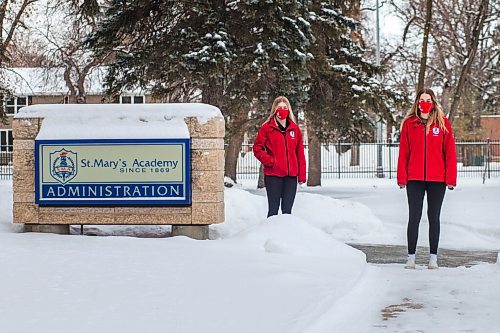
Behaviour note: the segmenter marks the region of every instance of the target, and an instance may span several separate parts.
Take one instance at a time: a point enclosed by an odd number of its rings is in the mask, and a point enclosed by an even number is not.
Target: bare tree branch
[[[456,110],[461,97],[461,93],[467,76],[468,75],[478,47],[480,33],[484,25],[484,22],[488,14],[488,10],[489,0],[481,0],[478,12],[475,18],[474,27],[472,31],[471,45],[469,47],[467,56],[463,65],[459,80],[454,94],[452,103],[449,112],[449,119],[452,124],[455,117]]]
[[[419,76],[417,86],[417,91],[422,90],[424,86],[426,66],[427,64],[427,56],[428,40],[430,32],[431,27],[432,13],[432,0],[426,0],[426,13],[424,29],[424,34],[422,48],[420,67]]]

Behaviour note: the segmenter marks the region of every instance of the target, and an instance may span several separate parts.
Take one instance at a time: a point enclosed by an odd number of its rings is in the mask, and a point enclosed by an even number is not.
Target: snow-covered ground
[[[367,265],[364,254],[344,244],[345,241],[403,244],[406,219],[405,194],[386,179],[327,183],[322,189],[300,188],[292,216],[277,216],[265,221],[267,205],[264,190],[251,190],[255,185],[247,182],[243,187],[226,190],[226,223],[211,227],[212,241],[196,241],[181,237],[168,238],[102,237],[67,236],[16,232],[20,229],[12,224],[12,182],[0,180],[0,332],[159,332],[415,332],[500,332],[500,287],[500,265],[481,264],[470,268],[428,270],[421,266],[415,271],[405,271],[401,265]],[[499,181],[490,181],[485,185],[468,183],[447,194],[443,212],[442,244],[458,248],[498,249],[500,237],[498,222]],[[166,235],[165,228],[134,228],[133,234]],[[102,234],[122,234],[117,227],[100,229]],[[424,233],[420,239],[425,244],[426,238]]]
[[[436,333],[481,332],[496,333],[500,332],[500,287],[500,265],[479,265],[468,268],[441,268],[437,270],[429,270],[425,267],[420,267],[415,271],[402,269],[401,265],[381,265],[384,279],[389,285],[384,296],[385,305],[381,311],[381,318],[370,328],[369,332],[374,333],[401,332],[429,332]]]
[[[322,225],[323,229],[335,238],[346,242],[359,243],[405,245],[408,210],[406,192],[395,185],[395,180],[381,179],[343,179],[339,180],[325,180],[322,187],[300,187],[295,202],[293,213],[318,226]],[[500,178],[491,178],[483,184],[481,178],[459,178],[457,187],[453,191],[447,190],[442,209],[440,246],[444,248],[468,250],[500,250]],[[262,216],[267,208],[264,189],[256,190],[256,180],[244,180],[241,187],[252,194],[262,196],[261,212],[254,214]],[[424,205],[418,245],[428,246],[428,221],[426,215],[426,203],[424,199]],[[227,200],[233,200],[230,196]]]

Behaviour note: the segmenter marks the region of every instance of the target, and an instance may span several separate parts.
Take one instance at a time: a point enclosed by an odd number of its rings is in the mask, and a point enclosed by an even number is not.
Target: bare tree
[[[468,121],[462,115],[476,114],[470,118],[474,126],[479,126],[479,113],[484,112],[497,113],[499,103],[494,102],[499,98],[500,90],[495,83],[500,79],[500,72],[498,65],[500,52],[496,46],[500,37],[500,4],[485,0],[444,0],[432,2],[432,24],[429,31],[425,76],[425,85],[437,88],[443,108],[453,123],[460,114],[459,122]],[[414,93],[414,89],[422,80],[417,79],[417,71],[420,75],[422,70],[416,66],[422,59],[418,51],[422,45],[422,36],[426,27],[426,20],[423,16],[426,0],[416,1],[391,1],[391,5],[395,12],[407,25],[400,45],[393,50],[385,50],[387,63],[382,62],[390,69],[384,79],[410,95]],[[462,133],[472,132],[471,128],[468,124],[466,129]]]
[[[432,0],[426,0],[426,14],[424,26],[424,31],[422,47],[420,66],[420,68],[417,86],[417,91],[420,91],[424,86],[425,77],[427,60],[427,52],[429,36],[431,27],[432,15]]]
[[[9,60],[10,67],[16,68],[17,67],[45,67],[50,63],[44,54],[45,53],[46,45],[38,40],[34,38],[28,33],[20,33],[15,39],[11,45],[10,52],[10,62]]]
[[[39,0],[25,0],[21,1],[3,0],[0,4],[0,70],[4,68],[4,66],[10,62],[10,52],[15,34],[20,28],[24,28],[25,26],[23,19],[25,15],[33,4]],[[7,91],[7,88],[0,78],[0,121],[5,121],[4,100],[4,96]]]
[[[106,64],[112,58],[112,53],[108,52],[104,54],[97,55],[86,47],[83,43],[87,36],[98,28],[96,21],[100,18],[97,14],[91,18],[84,16],[80,12],[73,10],[73,2],[48,1],[45,7],[40,12],[38,16],[43,17],[43,26],[32,26],[31,29],[45,41],[46,45],[44,56],[48,59],[47,67],[52,68],[64,68],[63,77],[70,94],[69,99],[71,103],[86,103],[87,96],[86,91],[86,85],[89,75],[96,67]],[[59,13],[66,13],[64,16]]]
[[[488,16],[488,12],[489,0],[481,0],[478,10],[474,15],[475,16],[472,31],[472,36],[469,45],[467,46],[466,55],[463,65],[461,69],[460,75],[450,108],[449,115],[450,121],[452,124],[455,118],[456,109],[461,98],[461,94],[467,77],[470,71],[473,62],[475,58],[479,42],[480,35],[485,23],[486,17]]]

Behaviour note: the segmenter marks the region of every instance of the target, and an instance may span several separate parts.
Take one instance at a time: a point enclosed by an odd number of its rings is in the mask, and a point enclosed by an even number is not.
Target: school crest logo
[[[77,175],[77,155],[75,152],[69,151],[63,148],[63,149],[50,153],[50,163],[51,167],[50,172],[51,176],[60,183],[64,185],[71,180]]]
[[[296,131],[292,130],[290,132],[291,139],[292,137],[294,140],[295,136],[295,132]]]
[[[440,131],[441,130],[437,127],[434,127],[432,131],[433,131],[434,136],[435,136],[439,135]]]

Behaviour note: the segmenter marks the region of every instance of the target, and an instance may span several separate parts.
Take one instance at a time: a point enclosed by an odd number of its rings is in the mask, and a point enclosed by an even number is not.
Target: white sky
[[[382,0],[380,0],[378,5],[382,5],[379,10],[380,26],[380,40],[382,45],[388,42],[393,45],[400,42],[404,27],[404,23],[397,17],[388,3]],[[363,24],[369,31],[370,36],[365,36],[365,40],[369,43],[375,45],[376,17],[376,12],[374,11],[365,10],[366,20]],[[375,8],[376,0],[365,0],[362,4],[362,8]]]

